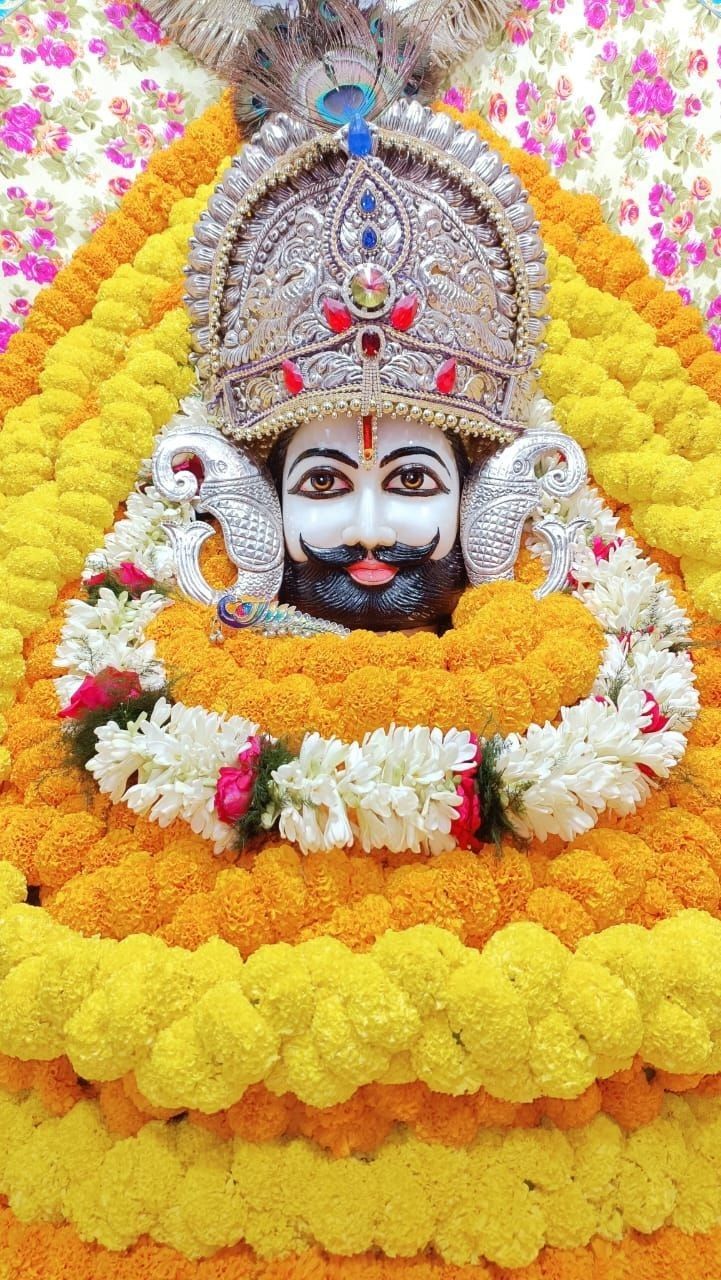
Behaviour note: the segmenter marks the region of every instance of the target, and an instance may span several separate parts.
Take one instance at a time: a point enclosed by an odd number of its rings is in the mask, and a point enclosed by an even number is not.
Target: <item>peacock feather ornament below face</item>
[[[271,565],[261,547],[277,546],[278,536],[258,537],[257,508],[246,531],[235,492],[232,522],[212,498],[247,592],[249,544],[257,550],[259,596],[278,592],[297,608],[346,626],[393,628],[432,624],[449,613],[465,583],[511,573],[521,529],[538,489],[523,460],[539,456],[540,437],[524,445],[545,301],[544,255],[534,215],[516,176],[477,135],[419,102],[433,63],[438,0],[416,3],[409,23],[382,5],[338,0],[299,0],[291,10],[267,9],[229,66],[239,118],[258,130],[230,165],[196,227],[190,248],[186,297],[203,395],[223,437],[252,461],[268,499],[259,503],[267,521],[283,521],[284,563]],[[581,476],[574,446],[549,432],[545,450],[563,454],[570,480]],[[298,489],[294,455],[301,452],[308,474]],[[480,478],[493,463],[493,519],[487,518],[492,489]],[[498,447],[514,450],[512,463],[499,469]],[[508,493],[499,493],[498,477],[507,471]]]

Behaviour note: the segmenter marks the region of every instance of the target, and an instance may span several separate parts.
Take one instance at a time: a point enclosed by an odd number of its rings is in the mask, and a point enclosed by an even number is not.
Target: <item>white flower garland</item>
[[[549,515],[587,521],[586,538],[574,555],[575,592],[607,633],[606,651],[591,696],[561,712],[559,724],[532,725],[525,734],[511,734],[500,746],[496,767],[506,822],[522,837],[557,835],[566,841],[591,828],[605,809],[622,815],[633,811],[651,792],[654,777],[666,777],[685,752],[685,732],[699,710],[691,659],[686,647],[690,622],[631,538],[619,534],[617,521],[588,486],[565,503],[545,497],[532,522]],[[305,737],[297,758],[272,772],[273,798],[263,816],[263,826],[278,824],[281,835],[307,853],[359,843],[364,848],[437,853],[455,846],[451,828],[460,806],[459,779],[475,767],[476,746],[469,731],[393,728],[368,734],[362,743],[347,744],[312,733]],[[217,816],[214,799],[220,768],[232,765],[258,727],[239,717],[221,715],[159,700],[150,716],[143,714],[125,730],[112,722],[97,730],[98,750],[87,766],[102,791],[165,826],[180,817],[221,852],[233,842],[235,829]],[[138,673],[143,690],[157,690],[164,684],[165,672],[144,632],[150,620],[171,601],[151,589],[134,599],[101,587],[96,604],[72,600],[55,661],[69,672],[56,682],[62,706],[66,705],[85,677],[109,666]],[[112,570],[129,560],[167,586],[175,581],[172,551],[161,525],[193,518],[189,504],[169,504],[149,484],[129,497],[124,517],[87,562],[85,576]],[[544,559],[547,546],[531,532],[531,548]],[[533,426],[542,426],[548,415],[541,400]]]

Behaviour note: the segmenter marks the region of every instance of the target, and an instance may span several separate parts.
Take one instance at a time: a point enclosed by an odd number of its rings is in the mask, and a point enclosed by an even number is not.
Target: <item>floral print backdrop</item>
[[[721,351],[721,0],[523,0],[485,52],[472,57],[456,75],[449,99],[459,105],[470,99],[511,142],[544,157],[562,183],[598,194],[610,224],[633,238],[656,273],[687,302],[693,301],[704,311],[715,346]]]
[[[545,157],[562,182],[598,194],[610,223],[633,237],[660,278],[703,309],[715,344],[721,350],[721,0],[523,0],[485,51],[473,56],[454,73],[448,99],[462,105],[471,100],[509,140]],[[167,40],[135,0],[94,6],[92,0],[0,1],[0,351],[23,321],[35,295],[123,195],[154,149],[171,141],[220,92],[217,81]]]
[[[34,295],[89,236],[145,166],[153,150],[172,141],[219,93],[219,82],[164,38],[157,24],[134,2],[94,4],[92,0],[34,0],[3,14],[0,28],[0,347],[1,351],[29,311]]]

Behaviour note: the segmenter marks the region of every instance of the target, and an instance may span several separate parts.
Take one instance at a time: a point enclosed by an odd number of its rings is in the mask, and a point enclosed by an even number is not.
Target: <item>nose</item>
[[[383,522],[383,514],[376,494],[370,487],[357,492],[357,498],[351,521],[340,532],[344,544],[351,546],[359,544],[370,550],[377,546],[392,546],[397,540],[396,530]]]

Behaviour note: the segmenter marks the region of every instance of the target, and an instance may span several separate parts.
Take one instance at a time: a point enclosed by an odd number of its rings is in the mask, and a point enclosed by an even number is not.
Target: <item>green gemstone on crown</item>
[[[390,295],[390,283],[384,272],[374,264],[367,264],[354,272],[350,280],[350,292],[354,303],[359,309],[371,312],[378,311],[386,304]]]

